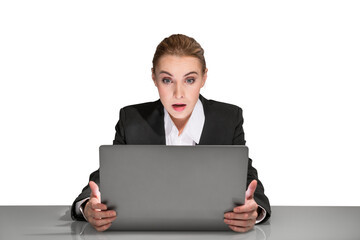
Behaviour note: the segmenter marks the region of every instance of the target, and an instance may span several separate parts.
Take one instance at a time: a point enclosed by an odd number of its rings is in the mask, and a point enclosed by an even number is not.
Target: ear
[[[204,86],[207,79],[207,75],[208,69],[206,68],[202,77],[202,83],[201,87],[203,87]]]
[[[152,75],[152,79],[156,87],[157,87],[157,84],[155,74],[153,68],[151,69]]]

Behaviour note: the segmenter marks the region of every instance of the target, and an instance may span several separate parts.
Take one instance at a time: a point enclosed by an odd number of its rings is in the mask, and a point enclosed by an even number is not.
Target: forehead
[[[156,68],[157,72],[161,71],[176,72],[180,72],[178,73],[184,72],[195,71],[200,73],[201,68],[201,64],[199,59],[195,57],[189,56],[183,56],[167,55],[163,55],[159,60],[158,65]]]

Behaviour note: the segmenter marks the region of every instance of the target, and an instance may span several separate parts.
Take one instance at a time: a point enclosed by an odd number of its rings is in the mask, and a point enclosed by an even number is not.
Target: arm
[[[108,210],[106,205],[101,203],[101,195],[98,186],[95,182],[91,181],[90,180],[89,184],[91,191],[90,199],[87,202],[84,208],[84,215],[87,221],[98,231],[104,231],[108,229],[116,218],[116,212],[113,210]]]
[[[72,205],[71,210],[71,216],[73,220],[87,221],[86,220],[84,216],[78,208],[80,207],[78,203],[78,202],[85,200],[82,204],[84,208],[87,201],[89,201],[84,199],[89,199],[91,195],[91,189],[89,184],[87,184],[83,189],[81,193],[75,200]],[[92,173],[91,173],[89,178],[89,182],[92,181],[99,185],[99,170],[97,170]]]
[[[92,173],[91,174],[89,178],[89,184],[86,185],[83,189],[81,193],[75,200],[72,205],[71,210],[71,216],[73,220],[77,220],[84,221],[89,220],[89,217],[85,217],[88,209],[87,210],[88,203],[93,201],[95,200],[89,201],[91,200],[92,192],[90,184],[91,180],[97,186],[101,185],[100,184],[99,174],[99,170],[97,170]],[[124,129],[125,113],[123,109],[120,110],[120,115],[119,120],[115,127],[116,131],[115,138],[113,142],[114,145],[119,144],[126,144],[125,139],[124,133]],[[79,202],[83,208],[83,213],[79,210],[80,206]],[[93,205],[95,206],[104,208],[103,204],[101,205]]]
[[[271,210],[269,201],[264,192],[264,188],[260,180],[259,180],[257,171],[252,165],[252,161],[249,157],[248,168],[247,183],[248,187],[247,196],[254,196],[250,199],[246,200],[245,204],[250,203],[252,205],[257,204],[255,209],[256,213],[256,217],[258,217],[259,213],[264,213],[266,214],[261,222],[264,222],[268,220],[271,214]],[[243,122],[242,112],[241,108],[238,108],[237,116],[236,119],[234,135],[233,140],[233,145],[245,145],[246,141],[245,142],[243,127],[242,128]],[[252,186],[255,179],[257,184]],[[238,208],[243,212],[244,208]],[[251,208],[245,209],[250,210]],[[258,208],[259,205],[259,210]]]

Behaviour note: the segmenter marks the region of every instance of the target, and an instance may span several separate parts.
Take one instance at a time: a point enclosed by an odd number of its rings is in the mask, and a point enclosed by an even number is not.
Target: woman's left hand
[[[235,207],[232,212],[228,212],[224,214],[224,222],[229,225],[232,230],[236,232],[246,232],[250,230],[254,227],[258,214],[257,212],[258,206],[254,199],[254,193],[257,186],[257,181],[253,180],[250,184],[246,192],[245,201],[245,205]]]

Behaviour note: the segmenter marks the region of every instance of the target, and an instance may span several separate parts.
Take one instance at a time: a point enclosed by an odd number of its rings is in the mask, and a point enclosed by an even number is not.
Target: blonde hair
[[[200,45],[195,39],[182,34],[174,34],[164,39],[163,39],[157,47],[153,59],[153,73],[155,73],[155,68],[157,65],[160,58],[164,55],[187,56],[191,56],[199,59],[202,67],[202,72],[205,73],[206,68],[206,64],[204,56],[204,50]]]

